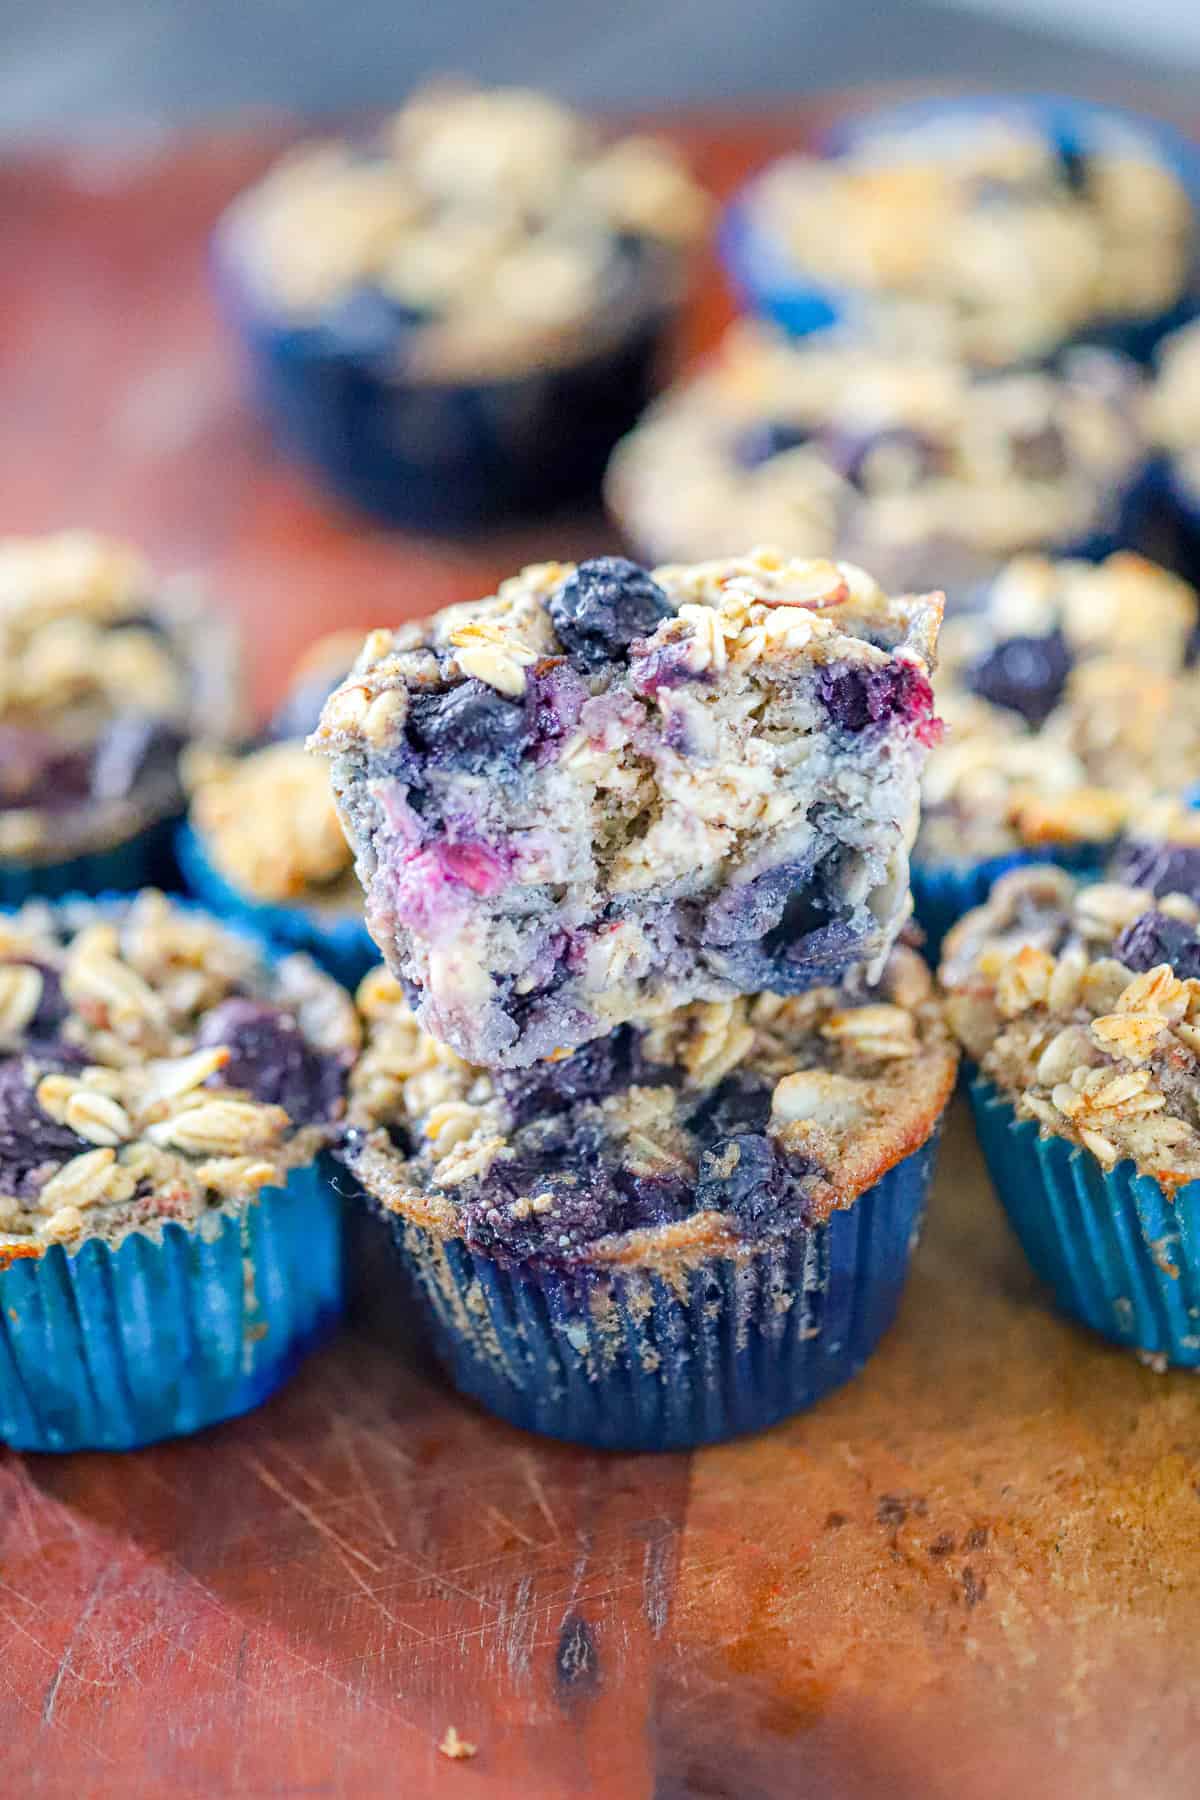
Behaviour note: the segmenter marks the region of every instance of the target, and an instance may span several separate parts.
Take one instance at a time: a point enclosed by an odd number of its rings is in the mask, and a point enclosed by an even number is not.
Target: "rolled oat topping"
[[[0,1260],[100,1233],[110,1240],[170,1219],[191,1224],[211,1209],[247,1200],[263,1185],[278,1185],[328,1143],[344,1109],[345,1079],[361,1037],[351,998],[304,957],[291,957],[270,968],[253,942],[150,890],[127,903],[35,903],[0,919]]]
[[[890,598],[858,567],[759,551],[736,559],[648,571],[619,558],[530,567],[484,600],[449,608],[425,624],[371,634],[356,669],[328,701],[314,744],[332,758],[334,788],[367,898],[367,925],[419,1006],[423,1025],[483,1066],[532,1063],[660,1007],[766,989],[789,993],[839,980],[854,963],[876,976],[908,911],[907,849],[916,826],[916,773],[937,733],[928,678],[942,596]]]
[[[707,218],[707,201],[670,145],[641,136],[604,144],[583,118],[549,97],[524,89],[484,90],[445,84],[414,96],[368,145],[337,141],[300,147],[236,204],[226,222],[225,237],[257,288],[288,316],[388,352],[403,335],[405,364],[412,373],[500,371],[575,355],[583,338],[674,297],[681,252],[698,240]]]
[[[1200,506],[1200,322],[1194,322],[1168,337],[1160,347],[1158,357],[1158,378],[1150,406],[1150,426],[1153,437],[1170,456],[1176,479],[1195,505]]]
[[[337,814],[326,765],[297,742],[284,742],[238,757],[199,751],[184,765],[192,795],[190,821],[214,867],[239,891],[261,901],[309,903],[325,910],[361,910],[361,895],[353,876],[352,855]]]
[[[36,539],[0,539],[0,859],[56,860],[108,845],[175,810],[181,801],[178,752],[198,727],[220,734],[232,724],[236,708],[225,639],[218,620],[201,621],[180,597],[156,594],[148,567],[131,547],[81,531]]]
[[[730,554],[749,539],[839,554],[869,567],[893,586],[920,583],[935,570],[938,583],[958,590],[1006,555],[1034,547],[1068,547],[1109,524],[1145,452],[1136,416],[1140,382],[1133,364],[1096,350],[1068,354],[1060,370],[980,376],[943,354],[899,355],[836,343],[794,343],[760,324],[743,322],[731,328],[713,362],[661,398],[614,456],[606,482],[610,506],[632,540],[654,557]]]
[[[997,882],[987,903],[961,920],[946,940],[941,972],[949,1021],[968,1053],[1014,1106],[1018,1116],[1084,1147],[1107,1169],[1126,1157],[1169,1190],[1200,1176],[1200,886],[1185,892],[1164,891],[1161,882],[1137,888],[1118,881],[1085,885],[1052,868],[1016,871]]]
[[[990,588],[978,612],[950,620],[942,634],[937,699],[947,730],[924,771],[922,820],[917,855],[928,863],[969,862],[1027,847],[1110,842],[1157,800],[1177,797],[1194,783],[1200,763],[1200,672],[1192,661],[1198,612],[1196,593],[1187,583],[1136,555],[1122,551],[1098,565],[1025,556],[1012,562]]]
[[[996,365],[1036,358],[1095,324],[1160,315],[1174,305],[1185,287],[1193,256],[1194,224],[1187,192],[1148,138],[1115,117],[1094,122],[1065,148],[1014,112],[1012,117],[939,118],[889,132],[872,131],[846,153],[825,159],[791,155],[777,163],[755,184],[750,201],[753,222],[793,273],[832,287],[862,290],[866,328],[886,343],[955,349],[974,361]]]
[[[494,1254],[562,1260],[620,1249],[620,1235],[707,1216],[710,1230],[750,1240],[842,1208],[929,1136],[953,1085],[956,1059],[925,967],[912,951],[895,951],[878,988],[862,995],[826,987],[788,998],[767,996],[687,1006],[642,1028],[624,1026],[568,1055],[519,1071],[489,1073],[471,1066],[419,1029],[393,976],[380,968],[358,990],[366,1044],[352,1080],[346,1160],[376,1202]]]

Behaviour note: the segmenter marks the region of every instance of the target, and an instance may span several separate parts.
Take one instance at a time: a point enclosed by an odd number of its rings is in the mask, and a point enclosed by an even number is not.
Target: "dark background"
[[[449,69],[493,81],[532,81],[591,104],[631,107],[786,96],[854,82],[967,78],[998,85],[1028,84],[1136,98],[1139,89],[1183,109],[1195,87],[1197,32],[1188,15],[1200,0],[1155,0],[1127,11],[1128,50],[1072,39],[1064,18],[1102,35],[1107,23],[1076,0],[1032,8],[1057,21],[1054,29],[1003,20],[996,12],[1028,13],[1030,0],[1003,0],[981,11],[907,0],[597,0],[261,0],[0,0],[0,134],[12,137],[76,134],[119,123],[178,124],[238,110],[276,107],[335,112],[390,103],[422,75]]]

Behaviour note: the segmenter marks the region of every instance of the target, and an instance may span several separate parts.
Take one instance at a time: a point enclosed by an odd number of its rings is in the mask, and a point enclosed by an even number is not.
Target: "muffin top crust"
[[[952,347],[973,361],[995,365],[1037,358],[1093,325],[1165,313],[1182,294],[1193,262],[1194,222],[1187,191],[1148,135],[1112,115],[1084,118],[1070,142],[1059,142],[1014,106],[1003,114],[948,115],[864,130],[844,153],[830,157],[790,156],[773,165],[753,186],[749,202],[755,229],[771,240],[783,268],[827,286],[862,290],[864,323],[885,341]]]
[[[261,902],[298,903],[322,913],[361,912],[362,897],[353,873],[353,857],[339,821],[326,766],[297,740],[267,745],[240,757],[199,749],[185,760],[185,773],[192,798],[188,820],[217,872],[241,893]]]
[[[1171,456],[1174,474],[1194,505],[1200,506],[1200,321],[1196,321],[1167,337],[1159,347],[1157,380],[1150,404],[1150,428],[1155,441]]]
[[[1116,880],[1087,884],[1051,867],[1014,871],[996,883],[986,904],[961,919],[946,938],[940,973],[950,1024],[971,1058],[1024,1118],[1087,1149],[1107,1170],[1126,1157],[1169,1191],[1200,1176],[1200,903],[1200,848],[1194,845],[1147,873],[1147,886]]]
[[[935,575],[941,586],[956,586],[996,559],[1027,548],[1070,546],[1110,523],[1145,454],[1136,420],[1140,384],[1135,366],[1124,359],[1095,350],[1067,353],[1059,370],[981,376],[944,355],[896,355],[827,337],[796,343],[760,323],[742,322],[731,328],[712,362],[661,398],[615,453],[606,483],[610,505],[632,539],[657,560],[733,553],[745,541],[803,545],[812,553],[836,553],[864,565],[891,587],[918,584]]]
[[[1026,848],[1108,842],[1157,797],[1177,796],[1195,782],[1200,763],[1200,673],[1193,664],[1198,600],[1190,585],[1137,555],[1121,551],[1099,564],[1027,556],[1013,561],[992,584],[977,611],[951,619],[943,630],[936,693],[947,732],[924,769],[922,825],[915,855],[930,863],[969,862]]]
[[[241,267],[266,302],[295,324],[321,326],[350,351],[388,353],[402,337],[405,370],[413,375],[506,372],[572,358],[599,334],[620,332],[677,296],[682,253],[697,241],[707,221],[708,203],[669,144],[642,136],[606,142],[587,120],[551,97],[526,89],[488,89],[440,84],[417,93],[369,141],[305,144],[285,158],[233,206],[223,229]]]
[[[255,940],[225,929],[207,915],[148,889],[130,901],[42,903],[0,917],[0,1262],[100,1235],[108,1241],[173,1220],[190,1225],[210,1210],[247,1201],[264,1185],[278,1185],[329,1142],[344,1111],[347,1072],[360,1043],[360,1030],[351,997],[301,955],[268,964]]]
[[[593,1041],[572,1054],[516,1071],[486,1072],[472,1067],[419,1029],[395,980],[382,968],[367,975],[358,992],[365,1048],[352,1076],[345,1159],[374,1201],[431,1230],[502,1258],[608,1262],[660,1252],[666,1259],[698,1249],[752,1244],[846,1206],[929,1137],[952,1089],[957,1061],[925,964],[904,946],[893,953],[878,988],[850,996],[836,988],[683,1007]]]
[[[157,592],[147,565],[136,551],[124,544],[79,531],[41,538],[0,539],[0,860],[53,861],[110,845],[174,811],[181,803],[178,755],[193,732],[223,735],[235,724],[237,684],[231,669],[231,646],[218,618],[202,613],[178,592]]]

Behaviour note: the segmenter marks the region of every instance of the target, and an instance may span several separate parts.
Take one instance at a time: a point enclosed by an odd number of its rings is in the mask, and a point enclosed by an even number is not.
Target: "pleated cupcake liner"
[[[684,1449],[758,1431],[817,1402],[861,1371],[896,1316],[936,1157],[937,1129],[927,1142],[831,1219],[736,1256],[716,1254],[672,1276],[648,1266],[548,1268],[529,1264],[508,1265],[378,1208],[428,1323],[435,1352],[457,1388],[516,1427],[602,1449],[653,1452]]]
[[[176,833],[176,853],[184,884],[191,895],[224,922],[248,928],[268,941],[278,952],[306,952],[335,979],[352,990],[381,956],[368,932],[361,911],[340,917],[323,915],[318,909],[259,901],[243,895],[215,868],[196,832],[186,824]]]
[[[1200,1181],[1189,1183],[1172,1196],[1127,1159],[1106,1172],[1094,1156],[1061,1137],[1041,1135],[1037,1122],[1017,1119],[1013,1105],[984,1077],[975,1077],[969,1089],[978,1135],[993,1185],[1034,1271],[1049,1286],[1060,1309],[1112,1342],[1181,1367],[1200,1368]]]
[[[1200,151],[1180,134],[1158,121],[1108,106],[1057,95],[997,94],[913,100],[846,120],[823,136],[820,151],[836,156],[877,136],[939,119],[1004,117],[1006,113],[1032,120],[1055,142],[1072,145],[1100,129],[1105,120],[1121,122],[1149,141],[1186,190],[1195,209],[1200,212]],[[797,338],[835,327],[852,336],[868,330],[870,295],[864,291],[810,279],[792,265],[785,247],[755,225],[753,202],[757,176],[733,198],[719,226],[718,245],[725,271],[743,308],[773,322]],[[1149,361],[1160,339],[1200,311],[1194,272],[1190,290],[1169,309],[1153,317],[1104,320],[1069,341],[1114,350],[1143,363]]]
[[[97,896],[106,893],[130,893],[149,885],[169,891],[178,886],[179,875],[173,848],[177,819],[161,820],[113,847],[52,863],[25,863],[0,861],[0,908],[14,908],[35,897],[56,900],[73,895]]]
[[[0,1268],[0,1441],[24,1451],[126,1450],[189,1433],[254,1409],[285,1382],[308,1352],[332,1330],[342,1311],[343,1269],[340,1202],[323,1160],[291,1172],[285,1186],[261,1190],[257,1198],[207,1216],[190,1228],[174,1222],[131,1232],[115,1247],[91,1237],[72,1252],[57,1244]]]
[[[1108,842],[1098,845],[1087,844],[1014,851],[967,866],[914,861],[909,869],[915,919],[925,933],[924,956],[936,968],[947,932],[967,912],[984,903],[995,881],[1013,869],[1049,865],[1082,875],[1101,871],[1115,847]]]
[[[678,309],[672,301],[631,319],[627,330],[571,361],[504,378],[439,382],[405,375],[403,328],[398,324],[394,343],[371,351],[349,347],[320,326],[300,326],[269,310],[242,273],[237,257],[219,228],[211,256],[217,299],[241,342],[243,358],[258,405],[284,451],[303,464],[336,496],[390,526],[463,533],[500,518],[529,516],[598,493],[605,465],[615,443],[629,431],[659,385],[661,365]]]

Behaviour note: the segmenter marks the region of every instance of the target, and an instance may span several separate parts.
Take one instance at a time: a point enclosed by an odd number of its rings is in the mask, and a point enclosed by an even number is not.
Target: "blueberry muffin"
[[[379,957],[364,924],[362,893],[354,874],[353,857],[337,814],[326,765],[295,739],[266,745],[240,756],[197,750],[185,764],[191,795],[190,813],[177,842],[178,860],[190,893],[218,915],[251,926],[280,947],[306,951],[341,982],[352,987]]]
[[[125,1448],[186,1432],[249,1409],[274,1390],[338,1315],[341,1277],[338,1201],[319,1161],[343,1117],[347,1074],[360,1038],[350,997],[303,956],[268,962],[258,942],[152,890],[126,900],[39,902],[0,917],[0,1439],[26,1449]]]
[[[196,733],[220,737],[236,726],[238,686],[229,636],[219,620],[174,585],[157,587],[144,560],[130,546],[82,532],[66,532],[44,538],[0,539],[0,903],[13,904],[30,895],[135,887],[150,876],[170,873],[170,833],[182,806],[179,753]]]
[[[262,402],[284,441],[342,495],[390,521],[438,528],[550,505],[597,487],[606,455],[648,398],[664,338],[684,293],[688,255],[706,226],[707,202],[670,146],[641,136],[606,141],[586,120],[553,99],[529,90],[440,86],[418,93],[369,140],[302,145],[233,205],[217,232],[217,260],[224,298],[250,352]]]
[[[991,367],[1038,360],[1070,341],[1098,334],[1142,354],[1183,302],[1195,261],[1196,153],[1163,127],[1080,102],[995,96],[907,105],[849,125],[835,154],[785,156],[751,183],[726,222],[725,251],[732,274],[754,308],[795,331],[841,322],[886,345],[952,351]]]
[[[695,1004],[613,1032],[565,1056],[521,1070],[482,1072],[419,1030],[394,979],[380,968],[358,990],[366,1043],[352,1080],[345,1162],[373,1211],[382,1217],[428,1315],[437,1349],[459,1387],[516,1424],[604,1447],[672,1450],[762,1427],[809,1404],[859,1370],[894,1317],[929,1183],[940,1117],[953,1087],[957,1061],[924,965],[909,949],[896,949],[877,988]]]
[[[1137,887],[1122,879],[1084,885],[1052,867],[1016,871],[999,880],[984,906],[968,914],[947,937],[941,977],[948,993],[948,1019],[979,1072],[971,1091],[980,1139],[996,1190],[1034,1267],[1065,1311],[1159,1366],[1200,1364],[1200,853],[1193,844],[1162,858]]]
[[[489,597],[369,638],[356,669],[328,701],[314,744],[332,759],[333,785],[366,895],[367,924],[429,1031],[474,1063],[520,1066],[570,1050],[655,1006],[767,990],[787,994],[839,980],[855,964],[876,977],[909,911],[908,847],[916,828],[918,772],[937,733],[928,674],[942,609],[941,595],[890,599],[859,568],[759,552],[726,561],[649,572],[620,558],[529,567]]]
[[[1034,557],[1015,559],[991,586],[978,611],[951,620],[944,631],[936,699],[947,729],[924,770],[920,831],[912,860],[917,916],[935,940],[960,913],[984,898],[993,878],[1015,862],[1035,858],[1098,866],[1121,833],[1157,797],[1179,797],[1195,783],[1200,765],[1200,675],[1193,663],[1198,600],[1188,584],[1138,556],[1120,552],[1099,565]]]
[[[731,554],[749,539],[844,556],[869,568],[894,590],[941,584],[954,598],[1017,551],[1039,548],[1096,551],[1114,547],[1130,521],[1147,460],[1137,417],[1141,383],[1134,363],[1101,350],[1078,350],[1064,355],[1059,370],[980,376],[945,356],[893,355],[830,338],[796,342],[762,324],[733,326],[712,362],[659,400],[613,456],[606,483],[610,509],[632,543],[655,561]]]
[[[1189,572],[1200,575],[1200,320],[1170,335],[1159,348],[1158,376],[1150,406],[1151,432],[1164,457],[1167,492],[1172,512],[1182,530],[1184,554]]]

